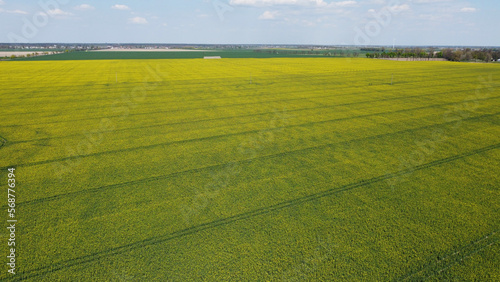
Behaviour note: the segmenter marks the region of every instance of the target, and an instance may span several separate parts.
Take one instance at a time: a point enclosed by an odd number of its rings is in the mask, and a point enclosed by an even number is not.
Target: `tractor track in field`
[[[149,145],[100,152],[84,155],[71,156],[62,158],[29,163],[19,164],[14,165],[17,167],[27,167],[46,164],[56,162],[61,162],[74,159],[105,155],[130,151],[139,150],[143,150],[175,144],[181,144],[190,142],[194,142],[228,137],[262,132],[262,129],[257,129],[248,131],[204,137],[200,138],[188,139],[176,141],[172,141]],[[321,121],[309,122],[299,124],[279,127],[284,129],[308,126],[313,125],[363,118],[372,117],[405,112],[422,110],[423,109],[438,108],[443,106],[459,104],[466,102],[491,100],[500,98],[500,97],[491,97],[483,99],[475,99],[464,101],[460,103],[453,102],[451,103],[438,104],[422,107],[408,109],[404,109],[388,112],[375,113],[371,114],[325,120]],[[499,113],[483,115],[479,117],[494,116],[498,114]],[[13,165],[8,166],[0,167],[0,169],[4,169]],[[470,119],[461,119],[465,121]]]
[[[1,136],[0,137],[0,149],[5,145],[7,144],[8,140],[6,139]]]
[[[201,224],[164,235],[149,238],[132,243],[112,248],[102,251],[52,264],[52,265],[38,268],[24,272],[19,272],[17,280],[25,280],[49,274],[61,270],[84,264],[86,264],[106,258],[122,254],[134,250],[167,242],[182,237],[190,235],[206,230],[262,215],[281,210],[293,206],[297,205],[358,188],[363,187],[393,178],[399,175],[429,168],[452,162],[464,158],[500,148],[500,143],[450,157],[434,161],[408,169],[402,170],[395,173],[391,173],[339,187],[334,188],[302,197],[283,202],[270,206],[224,218]]]
[[[458,90],[449,92],[418,95],[399,97],[394,97],[382,99],[349,103],[330,105],[325,105],[314,107],[295,109],[285,111],[288,112],[297,112],[320,109],[332,109],[338,107],[350,106],[355,105],[366,104],[375,102],[400,100],[413,98],[417,98],[440,95],[441,94],[445,94],[465,92],[469,90]],[[161,127],[173,125],[178,125],[212,121],[225,120],[248,117],[253,117],[267,115],[275,113],[276,112],[266,112],[262,113],[252,114],[206,119],[190,121],[183,121],[150,125],[146,126],[123,128],[113,130],[101,131],[99,133],[105,133],[116,132],[140,129],[149,128]],[[77,137],[83,135],[80,133],[76,133],[69,135],[37,139],[27,140],[22,140],[10,142],[11,145],[26,143],[37,142],[47,140],[51,140],[64,139],[70,137]],[[110,116],[109,118],[120,117],[118,116]],[[495,97],[489,97],[494,99]],[[239,123],[242,124],[247,124],[245,123]]]
[[[475,254],[486,249],[499,242],[500,242],[500,229],[497,229],[489,233],[466,245],[460,246],[459,250],[455,249],[454,253],[448,255],[435,261],[433,261],[423,266],[416,271],[412,272],[405,276],[394,280],[395,281],[406,281],[411,280],[424,281],[442,273],[454,265],[460,263]]]
[[[168,174],[156,176],[135,180],[88,189],[51,196],[17,203],[18,206],[42,203],[49,201],[53,201],[65,197],[88,193],[93,193],[105,190],[114,189],[125,186],[171,178],[172,177],[186,173],[194,173],[209,169],[227,166],[229,163],[244,163],[251,162],[258,159],[266,159],[279,157],[288,154],[329,147],[356,142],[380,138],[393,135],[402,134],[414,131],[419,130],[442,126],[446,124],[452,125],[456,122],[448,122],[435,125],[429,125],[417,128],[403,130],[395,132],[387,133],[339,142],[331,143],[310,147],[268,155],[262,156],[226,163],[212,165],[180,171],[174,172]],[[464,119],[467,120],[474,120],[498,115],[499,113]],[[2,208],[7,208],[7,206],[3,204]]]
[[[256,102],[214,106],[196,107],[162,111],[128,114],[128,116],[146,115],[164,113],[171,113],[207,109],[231,107],[270,103],[280,103],[299,100],[306,100],[320,98],[332,97],[332,94],[323,95],[288,99],[280,99],[268,101],[262,101]],[[72,122],[77,121],[96,120],[106,118],[122,117],[122,115],[117,115],[113,116],[95,117],[60,121],[56,121],[41,123],[34,123],[10,125],[0,125],[0,127],[29,126]],[[467,90],[459,90],[442,92],[430,94],[425,96],[439,95],[443,94],[473,91],[471,88]],[[372,94],[368,91],[359,91],[359,92],[337,95],[334,97],[341,97],[366,94]],[[335,91],[352,88],[354,87],[341,88],[337,88],[334,87],[327,89],[326,88],[313,90],[317,92],[323,92],[331,90]],[[269,96],[269,93],[263,93],[263,94],[243,96],[246,97],[252,97]],[[290,91],[280,94],[294,94],[301,93],[304,91]],[[419,90],[436,87],[436,85],[430,85],[428,86],[419,88]],[[140,105],[158,105],[158,103],[149,103],[147,104],[143,103]],[[455,86],[458,84],[446,84],[438,86],[446,86],[451,85]],[[112,105],[101,106],[100,108],[108,108]],[[229,99],[225,97],[223,98],[210,99],[208,100],[225,99]],[[96,107],[92,107],[90,108],[82,108],[85,109],[96,109]],[[500,86],[493,86],[490,88],[500,88]],[[163,104],[169,104],[173,102],[163,102]],[[109,100],[115,101],[118,99],[114,98]],[[405,96],[399,98],[405,99]],[[196,102],[200,100],[192,100]],[[176,103],[180,101],[172,101]],[[83,109],[81,108],[77,110]]]

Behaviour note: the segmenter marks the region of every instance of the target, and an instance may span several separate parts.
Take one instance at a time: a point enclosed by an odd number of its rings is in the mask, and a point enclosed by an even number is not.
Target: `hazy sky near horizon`
[[[458,45],[500,46],[500,37],[497,33],[500,22],[500,0],[339,0],[335,1],[323,0],[184,0],[180,1],[140,0],[0,0],[0,42],[19,42],[42,43],[46,42],[131,43],[165,43],[302,44],[334,45],[338,44],[359,45]]]

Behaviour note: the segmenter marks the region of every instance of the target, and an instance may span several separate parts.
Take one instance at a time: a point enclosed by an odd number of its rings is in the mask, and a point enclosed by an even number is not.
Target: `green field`
[[[142,51],[76,51],[47,56],[40,56],[28,58],[19,58],[15,60],[34,61],[69,60],[122,60],[167,59],[199,59],[205,56],[220,56],[223,58],[298,58],[323,57],[330,52],[330,57],[352,57],[354,53],[358,53],[358,57],[365,57],[366,52],[361,52],[353,49],[349,50],[345,49],[341,51],[337,50],[316,50],[312,51],[308,50],[288,49],[239,50],[223,49],[216,49],[205,51],[186,51],[164,52],[156,51],[150,52],[146,50]]]
[[[16,167],[16,277],[7,273],[7,222],[1,233],[0,253],[4,260],[0,280],[63,281],[419,281],[423,280],[500,281],[500,66],[491,64],[466,64],[446,62],[401,62],[365,59],[303,58],[275,58],[269,59],[179,60],[0,61],[0,121],[0,187],[7,191],[8,168]],[[2,212],[7,219],[7,198],[3,192]]]

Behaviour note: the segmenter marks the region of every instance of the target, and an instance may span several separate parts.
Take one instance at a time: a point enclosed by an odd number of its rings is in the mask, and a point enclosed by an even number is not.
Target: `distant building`
[[[221,59],[221,56],[205,56],[204,59]]]

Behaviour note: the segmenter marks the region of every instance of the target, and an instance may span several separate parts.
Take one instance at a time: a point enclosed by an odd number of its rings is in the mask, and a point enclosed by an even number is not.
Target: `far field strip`
[[[146,246],[159,244],[185,236],[191,235],[201,231],[236,222],[265,214],[274,212],[294,206],[319,199],[366,186],[390,179],[398,175],[426,169],[472,156],[500,148],[500,142],[493,145],[457,155],[431,162],[395,173],[387,174],[358,182],[334,188],[317,193],[294,199],[274,205],[259,209],[205,223],[164,235],[153,237],[118,247],[113,248],[64,261],[39,268],[22,272],[22,280],[33,278],[67,268],[69,268],[118,255],[136,249],[144,248]]]
[[[402,96],[379,99],[368,100],[339,104],[327,104],[323,106],[301,108],[295,109],[287,109],[287,113],[291,113],[319,109],[333,109],[337,107],[350,106],[385,101],[393,101],[414,98],[418,98],[430,96],[435,97],[441,95],[447,95],[465,92],[470,92],[470,90],[459,90],[455,91],[450,91],[442,93],[436,93],[422,94],[410,96]],[[197,123],[200,122],[213,121],[246,117],[252,117],[273,114],[272,110],[265,112],[254,113],[245,115],[227,116],[216,118],[196,120],[181,121],[168,123],[163,123],[145,126],[137,127],[120,128],[118,129],[106,131],[101,131],[101,133],[105,133],[122,131],[133,130],[141,128],[161,127],[173,125]],[[8,143],[11,145],[22,143],[36,142],[70,137],[81,136],[81,132],[67,135],[28,140],[17,140]],[[111,115],[109,116],[81,119],[68,120],[64,122],[72,123],[76,121],[83,121],[105,119],[120,118],[121,115]],[[179,110],[141,113],[128,114],[130,116],[145,115],[161,113],[171,113],[180,111],[184,111],[181,109]],[[52,124],[49,122],[47,123],[42,123],[18,125],[10,125],[9,127],[13,126],[42,125]],[[204,107],[200,108],[189,109],[194,110],[210,108],[213,107]],[[314,96],[314,98],[323,97],[331,97],[329,96]],[[467,102],[464,99],[456,104]],[[360,92],[359,94],[372,94],[370,93]],[[498,97],[490,97],[488,99],[495,99]],[[480,101],[482,100],[475,99],[471,101]],[[442,105],[451,105],[452,103]],[[339,97],[339,94],[334,97]]]
[[[167,48],[161,49],[147,49],[133,48],[129,49],[123,48],[113,48],[109,49],[104,49],[89,51],[92,52],[208,52],[213,51],[215,50],[211,50],[191,49],[165,49]]]
[[[104,81],[82,84],[68,85],[63,88],[70,90],[76,89],[81,90],[80,87],[84,86],[88,87],[101,86],[132,86],[144,84],[151,84],[168,82],[168,87],[175,87],[171,90],[185,90],[186,85],[195,90],[204,89],[206,85],[210,85],[217,81],[217,86],[226,87],[236,86],[241,87],[242,83],[264,85],[272,85],[277,82],[280,84],[301,84],[305,82],[308,84],[326,84],[326,82],[337,84],[343,82],[338,79],[349,80],[354,80],[360,75],[366,75],[366,79],[375,79],[376,83],[390,84],[392,76],[387,74],[387,70],[368,70],[340,71],[335,69],[329,72],[317,72],[313,78],[308,73],[300,74],[289,74],[280,72],[274,73],[270,76],[259,74],[249,75],[245,77],[213,78],[199,78],[194,81],[189,79],[177,80],[172,80],[169,74],[164,74],[165,77],[156,77],[155,80],[141,80],[124,82]],[[458,74],[458,76],[449,75],[448,71],[434,71],[431,73],[409,68],[407,69],[395,69],[394,84],[402,84],[425,81],[441,81],[438,76],[448,74],[447,78],[453,78],[468,77],[463,74]],[[16,92],[25,92],[28,88],[13,86],[11,89]],[[40,90],[51,89],[51,85],[41,84],[35,87]],[[23,97],[27,99],[39,97],[54,98],[51,96],[38,95],[35,97]],[[143,67],[143,72],[147,78],[149,67]],[[13,78],[27,82],[21,75]],[[60,93],[58,97],[72,96],[74,93],[64,95]],[[72,70],[66,70],[70,75]],[[365,86],[371,83],[366,81]],[[415,81],[416,77],[420,81]]]
[[[159,113],[170,113],[191,110],[197,110],[211,108],[221,108],[237,106],[245,106],[249,105],[295,101],[308,100],[319,98],[334,98],[345,97],[346,99],[351,96],[368,95],[373,95],[373,91],[379,92],[376,90],[367,90],[359,92],[342,94],[338,95],[332,94],[324,94],[324,92],[330,90],[339,91],[343,89],[332,88],[334,89],[318,89],[317,92],[321,92],[323,95],[315,96],[301,97],[282,99],[274,99],[274,97],[281,95],[289,96],[291,94],[302,94],[302,91],[290,91],[282,93],[274,93],[271,95],[269,93],[261,94],[257,96],[249,96],[251,99],[259,96],[272,96],[272,100],[268,100],[246,103],[236,103],[217,106],[210,106],[181,108],[173,110],[164,110],[152,112],[150,111],[130,113],[129,115],[140,115],[142,114],[147,115]],[[429,94],[423,94],[411,96],[398,96],[397,99],[438,95],[452,93],[468,92],[473,93],[472,89],[463,90],[457,82],[453,84],[435,85],[424,87],[420,87],[420,89],[433,88],[439,86],[451,86],[451,85],[460,90],[451,90],[444,92],[433,92]],[[105,115],[107,116],[102,116],[80,119],[72,119],[61,121],[53,122],[51,123],[68,122],[97,119],[121,116],[119,115]],[[0,127],[22,126],[31,125],[38,125],[49,124],[52,122],[42,122],[38,123],[33,123],[8,125],[0,125]],[[109,108],[109,106],[101,106],[97,107],[92,107],[82,110],[87,110],[89,109],[96,110]],[[152,102],[150,103],[140,103],[141,106],[148,105],[158,106],[163,103],[156,103]],[[490,86],[488,91],[500,87],[500,86]],[[115,102],[122,102],[120,99],[109,99]],[[394,93],[390,93],[389,97],[394,97]],[[164,102],[166,105],[171,104],[171,102]],[[67,104],[67,102],[59,102],[63,104]],[[309,94],[314,93],[314,91],[310,91]],[[53,115],[48,115],[48,117],[53,117]],[[217,100],[215,99],[210,99],[210,101]],[[198,102],[201,100],[192,100]],[[385,99],[378,99],[379,101]],[[228,98],[222,98],[225,100]],[[176,103],[180,103],[177,100]],[[335,104],[330,106],[336,106]]]
[[[176,86],[179,90],[189,86],[190,92],[197,93],[204,92],[208,87],[217,86],[214,90],[232,86],[241,85],[245,81],[238,80],[235,84],[227,85],[222,81],[214,81],[200,82],[199,89],[192,84],[184,85],[177,85],[170,82],[163,86],[160,82],[136,83],[135,86],[139,87],[143,87],[149,92],[161,92],[158,94],[153,94],[149,93],[146,97],[151,98],[159,97],[164,98],[168,94],[175,94],[176,88],[171,86]],[[340,87],[336,85],[331,85],[331,80],[337,77],[332,75],[330,77],[321,79],[321,81],[315,82],[315,80],[300,81],[292,78],[286,85],[292,90],[294,85],[301,86],[305,84],[315,86],[319,89],[336,91],[352,89],[359,89],[362,85]],[[437,81],[442,82],[442,80],[433,75],[430,80],[425,80],[425,86],[418,86],[427,88],[443,86],[452,86],[456,87],[462,84],[472,84],[466,79],[473,78],[477,78],[477,76],[462,76],[452,77],[453,83],[448,82],[448,78],[444,83],[434,83]],[[97,95],[91,92],[90,94],[78,95],[82,98],[70,101],[55,101],[53,96],[46,96],[32,95],[29,97],[21,98],[13,96],[8,100],[16,99],[17,101],[26,99],[31,100],[37,100],[47,98],[51,98],[51,104],[74,102],[80,102],[91,97],[84,97],[87,95]],[[111,95],[115,96],[118,94],[129,94],[131,85],[113,84],[104,89]],[[247,85],[254,88],[240,89],[245,92],[258,90],[271,91],[275,85],[271,84],[265,84],[265,81],[261,82],[257,81]],[[265,96],[267,93],[260,94],[225,96],[202,98],[202,100],[211,100],[232,98],[251,97]],[[392,87],[397,88],[414,86],[422,81],[395,81]],[[369,89],[375,86],[385,86],[390,85],[390,78],[388,82],[385,76],[383,82],[378,81],[369,85],[363,85]],[[71,87],[65,87],[62,91],[72,93],[65,95],[57,95],[58,98],[65,97],[75,97],[75,93],[71,91]],[[94,102],[116,100],[116,97],[99,98],[92,97]],[[102,88],[91,89],[97,93],[99,97],[103,95]],[[287,90],[277,89],[280,91],[272,94],[278,94],[293,93],[298,91],[283,92]],[[162,99],[163,103],[167,104],[179,101],[174,99],[165,101]],[[186,102],[193,101],[198,101],[201,99],[182,99]],[[275,79],[280,80],[280,86],[283,78],[277,75]],[[128,90],[122,92],[120,88],[114,88],[117,86],[121,87]],[[410,75],[409,73],[398,74],[402,76]],[[38,88],[37,92],[43,91],[43,88]],[[168,86],[168,92],[162,91]],[[20,93],[12,89],[17,96]],[[39,105],[40,101],[32,104]],[[95,85],[92,87],[99,86],[105,86],[103,85]],[[148,88],[153,88],[153,90],[148,90]],[[149,103],[140,103],[146,105]],[[371,76],[370,79],[375,79]]]
[[[277,100],[260,101],[256,103],[282,102],[306,100],[329,97],[337,99],[340,97],[345,97],[348,101],[348,97],[352,96],[367,95],[372,95],[374,91],[378,91],[377,89],[354,92],[355,93],[333,94],[324,95],[323,92],[332,90],[336,93],[345,89],[331,88],[333,89],[321,89],[315,90],[323,94],[318,96],[310,96],[303,98],[275,99]],[[459,86],[461,85],[456,83],[454,84],[450,84],[438,85],[441,86],[452,86],[460,90],[449,90],[446,92],[433,92],[428,94],[424,94],[409,96],[402,95],[396,97],[402,99],[406,97],[428,96],[469,91],[473,94],[473,90],[465,90]],[[130,113],[130,115],[163,113],[176,112],[186,110],[197,110],[201,109],[212,108],[213,106],[203,107],[191,107],[172,110],[152,111],[154,112],[148,111],[138,112]],[[71,122],[81,120],[89,120],[94,119],[115,117],[120,115],[107,115],[105,116],[101,116],[82,119],[64,119],[64,122]],[[79,108],[75,111],[87,111],[89,110],[96,111],[102,108],[103,109],[109,108],[112,105],[101,105],[87,108]],[[164,104],[168,105],[172,103],[170,102],[153,103],[155,102],[148,103],[140,102],[141,108],[143,110],[145,105],[151,106],[150,105],[156,106]],[[272,97],[279,97],[279,95],[301,94],[301,91],[289,91],[282,93],[273,93]],[[219,107],[242,106],[255,104],[255,102],[251,103],[243,103],[217,106]],[[14,126],[48,124],[41,122],[39,123],[17,124]],[[269,96],[269,93],[265,93],[248,97],[253,98],[260,96]],[[420,87],[423,89],[437,87],[435,84],[430,86]],[[38,113],[44,113],[48,117],[53,117],[53,115],[44,111]],[[491,86],[489,90],[496,88],[500,86]],[[0,127],[13,126],[6,124],[4,125],[0,125]],[[394,97],[394,94],[390,93],[388,97]],[[192,100],[198,103],[204,100]],[[116,99],[112,102],[122,101]],[[76,114],[73,110],[71,115]],[[310,90],[309,95],[314,92]],[[208,101],[213,101],[217,99],[211,99]],[[219,98],[223,100],[228,98]]]
[[[63,158],[42,161],[30,163],[12,164],[0,168],[1,169],[5,169],[9,167],[26,167],[55,162],[59,162],[74,158],[76,157],[81,158],[104,155],[105,154],[111,154],[133,150],[140,150],[161,147],[171,144],[198,141],[245,134],[252,133],[257,133],[261,131],[261,129],[245,131],[229,134],[217,135],[201,138],[188,139],[171,142],[166,142],[135,147],[99,152],[91,154],[74,156]],[[311,122],[307,122],[283,127],[284,129],[296,127],[302,127],[316,124],[329,123],[354,119],[385,115],[390,114],[422,110],[432,108],[437,108],[449,105],[454,105],[458,102],[449,102],[451,103],[434,104],[426,106],[411,108],[405,108],[393,111],[384,112],[380,112],[362,115],[338,118]],[[461,101],[462,103],[476,101],[485,101],[498,99],[500,96],[496,97],[492,97],[481,99],[473,99]],[[493,114],[495,117],[498,113]],[[488,117],[492,115],[484,115]],[[49,138],[44,140],[51,140]]]
[[[0,58],[3,57],[9,57],[13,55],[16,56],[22,56],[24,55],[38,53],[42,55],[45,52],[55,52],[60,53],[60,51],[40,51],[32,50],[28,50],[26,51],[0,51]]]
[[[307,73],[299,75],[273,73],[272,78],[268,78],[262,75],[256,74],[252,76],[256,79],[255,83],[263,83],[275,81],[285,82],[288,84],[301,84],[302,82],[321,82],[322,85],[326,82],[334,82],[341,77],[350,80],[355,78],[365,72],[369,72],[368,78],[372,79],[377,77],[372,77],[374,70],[354,71],[345,73],[334,69],[331,73],[322,72],[317,74],[317,76],[307,79]],[[190,80],[172,80],[168,73],[164,75],[167,77],[158,78],[152,81],[148,81],[148,84],[159,83],[165,80],[169,80],[168,87],[177,86],[183,90],[188,83],[190,88],[196,89],[196,84],[199,84],[201,88],[210,83],[216,82],[222,87],[235,86],[231,84],[226,85],[225,81],[232,81],[237,80],[233,83],[242,84],[243,80],[248,82],[251,77],[232,77],[224,79],[217,78],[216,80],[212,79],[198,79],[195,84]],[[424,72],[408,68],[398,73],[399,69],[395,69],[396,74],[394,82],[398,84],[404,83],[408,83],[408,77],[412,78],[409,82],[415,82],[414,78],[419,78],[424,77],[419,81],[440,81],[439,74],[446,74],[446,71],[435,71],[429,75],[428,72]],[[381,77],[385,84],[390,84],[391,76],[383,72],[387,70],[375,70]],[[124,86],[123,82],[116,84],[114,81],[106,83],[102,82],[98,83],[92,83],[92,86]],[[139,81],[126,83],[127,87],[135,84],[139,85],[145,82],[140,80]],[[45,88],[50,88],[50,86],[43,86],[46,84],[40,84],[36,87],[42,91]],[[26,91],[25,87],[17,89],[12,87],[12,91],[19,92],[16,90]],[[39,97],[43,97],[50,98],[50,96],[40,96],[30,97],[28,99]],[[144,69],[145,78],[148,74],[147,68]],[[457,78],[464,77],[463,74],[458,77],[451,76],[451,78]],[[65,89],[71,90],[72,86],[68,85]],[[75,88],[88,85],[74,85]],[[58,97],[62,97],[67,96],[59,93]],[[73,70],[67,70],[70,75]],[[74,96],[75,92],[67,95]],[[181,84],[184,81],[185,85]],[[299,78],[305,79],[303,81]],[[347,73],[350,75],[346,76]]]
[[[123,72],[123,70],[118,68],[115,70],[111,69],[104,73],[90,73],[89,77],[85,77],[82,81],[92,81],[92,84],[105,84],[102,81],[102,75],[110,76],[107,82],[109,84],[115,84],[115,73],[119,71]],[[58,79],[64,81],[70,78],[72,73],[79,69],[74,67],[69,67],[65,70],[62,66],[71,66],[71,62],[66,62],[59,65],[58,69],[51,69],[45,70],[48,74],[53,73],[60,75],[60,70],[69,75],[70,76],[50,77],[46,77],[46,79],[53,80]],[[409,76],[414,78],[428,73],[413,71],[411,67],[408,67],[402,64],[393,64],[394,69],[389,71],[395,72],[396,77],[403,78],[401,75],[408,74],[415,74]],[[372,72],[369,67],[364,70],[336,69],[331,70],[332,73],[338,76],[345,76],[351,74],[358,74],[364,72]],[[16,80],[20,79],[29,84],[35,84],[35,82],[42,82],[39,78],[27,76],[20,71],[18,74],[15,70],[11,70]],[[166,79],[176,81],[183,81],[178,79],[175,74],[178,72],[185,72],[184,70],[174,71],[169,70],[159,74],[163,76],[158,78],[162,80]],[[253,70],[253,74],[249,67],[247,80],[250,75],[257,77],[262,76],[257,68]],[[228,63],[234,61],[227,61],[226,65],[227,65],[232,69],[239,67],[233,63]],[[443,72],[437,68],[432,72],[437,75]],[[227,78],[230,80],[236,77],[232,74],[228,73]],[[135,79],[129,81],[138,83],[142,82],[141,79]],[[143,71],[143,78],[148,77],[148,71]],[[388,83],[390,80],[390,75],[386,74],[385,78]],[[302,73],[304,77],[310,74],[307,70]],[[457,70],[464,68],[464,67],[457,64],[456,66]],[[44,83],[37,83],[39,87],[43,87]],[[125,73],[127,76],[123,78],[126,79],[131,75],[129,73]],[[155,63],[155,61],[146,64],[146,66]],[[325,75],[323,70],[317,73]],[[398,73],[402,68],[402,73],[398,74]],[[160,66],[164,67],[163,61]],[[76,86],[85,82],[77,83]],[[314,76],[310,79],[317,79]],[[185,78],[184,80],[189,80],[189,78]],[[277,75],[273,72],[273,76]],[[160,64],[156,61],[158,66]],[[44,64],[50,66],[50,64]],[[122,77],[124,74],[120,74]],[[26,79],[30,79],[27,82]],[[376,70],[380,72],[381,70]],[[285,72],[286,70],[281,71]]]

